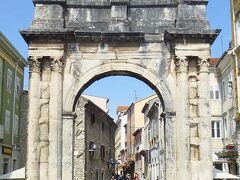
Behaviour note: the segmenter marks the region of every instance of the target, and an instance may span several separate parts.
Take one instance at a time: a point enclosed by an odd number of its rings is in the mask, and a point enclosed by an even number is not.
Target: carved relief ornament
[[[175,65],[177,74],[179,72],[187,72],[188,70],[188,62],[187,58],[180,58],[176,57],[175,60]]]
[[[40,73],[41,67],[41,59],[44,58],[40,56],[38,57],[34,57],[32,56],[28,58],[29,64],[29,69],[31,73],[34,72],[36,73]]]
[[[62,72],[63,68],[63,58],[61,57],[50,57],[51,61],[50,60],[51,70],[54,71]]]
[[[209,59],[201,59],[199,58],[198,62],[199,72],[209,72]]]

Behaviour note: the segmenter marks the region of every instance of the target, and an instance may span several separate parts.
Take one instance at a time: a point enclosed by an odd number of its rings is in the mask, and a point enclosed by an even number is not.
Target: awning
[[[0,176],[0,179],[17,179],[15,180],[19,179],[23,179],[21,180],[25,179],[25,167],[20,169],[19,169],[6,174]]]
[[[224,172],[213,167],[213,175],[214,179],[240,179],[240,178],[234,175]]]

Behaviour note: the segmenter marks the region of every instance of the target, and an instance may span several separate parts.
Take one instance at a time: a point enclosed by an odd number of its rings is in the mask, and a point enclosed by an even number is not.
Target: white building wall
[[[109,110],[107,106],[108,106],[108,103],[109,99],[101,97],[89,95],[83,94],[80,96],[82,96],[88,99],[98,106],[99,107],[106,112],[110,111]]]

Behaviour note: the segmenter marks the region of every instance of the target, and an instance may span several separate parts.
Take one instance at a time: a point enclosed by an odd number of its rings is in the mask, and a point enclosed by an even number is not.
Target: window
[[[18,76],[16,79],[16,92],[17,98],[19,98],[21,93],[21,86],[20,79]]]
[[[100,148],[101,152],[100,151],[101,154],[101,159],[104,159],[105,157],[105,148],[102,144],[101,146],[101,150]]]
[[[8,68],[7,75],[7,90],[10,94],[12,90],[12,71],[9,69]]]
[[[141,154],[140,153],[136,153],[135,156],[135,160],[137,161],[141,160]]]
[[[5,174],[9,172],[9,158],[3,158],[3,174]]]
[[[96,169],[95,180],[99,180],[99,174],[98,169]]]
[[[90,141],[89,146],[89,151],[90,159],[92,159],[93,158],[96,147],[97,146],[93,143],[95,142]]]
[[[13,161],[13,170],[16,170],[17,168],[17,160],[15,158]]]
[[[103,121],[102,124],[102,131],[104,131],[105,125]]]
[[[5,133],[9,134],[10,130],[10,113],[7,109],[5,112],[5,123],[4,130],[5,128]]]
[[[233,80],[232,75],[230,72],[228,79],[228,93],[229,97],[233,97]]]
[[[221,138],[221,122],[219,121],[212,121],[212,138]]]
[[[210,99],[213,100],[219,100],[220,99],[220,95],[219,91],[218,86],[211,86],[210,89]]]
[[[95,150],[96,147],[95,146],[94,142],[90,141],[89,148],[91,150]]]
[[[230,112],[230,115],[229,119],[230,117],[231,129],[231,134],[233,137],[236,131],[236,121],[234,120],[234,116],[233,111],[231,114]]]
[[[235,29],[236,35],[236,39],[237,43],[236,41],[237,48],[240,44],[240,32],[239,34],[240,30],[240,17],[239,13],[236,17],[236,24]]]
[[[95,123],[95,114],[91,114],[91,123]]]
[[[104,172],[102,172],[102,174],[101,179],[104,180]]]
[[[226,117],[224,117],[223,122],[224,136],[226,139],[228,136],[228,128],[227,121]]]
[[[14,135],[17,136],[18,136],[19,120],[19,116],[17,115],[15,115],[14,128]]]

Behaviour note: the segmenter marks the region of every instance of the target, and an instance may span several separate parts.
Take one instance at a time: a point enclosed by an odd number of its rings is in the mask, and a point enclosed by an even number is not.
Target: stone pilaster
[[[39,164],[41,172],[40,171],[39,179],[42,180],[47,180],[48,178],[48,165],[49,145],[49,141],[48,136],[49,138],[49,132],[48,128],[49,124],[49,110],[50,90],[50,75],[51,75],[49,58],[44,57],[42,60],[42,73],[41,94],[40,109],[41,113],[39,121],[40,135],[40,160]]]
[[[177,126],[176,135],[176,152],[176,159],[177,163],[176,166],[177,178],[183,180],[190,180],[190,153],[189,124],[189,100],[188,91],[189,93],[188,84],[188,60],[185,56],[185,58],[178,58],[175,60],[176,70],[176,124],[176,128]]]
[[[200,147],[200,167],[201,175],[198,180],[212,180],[213,176],[212,171],[208,170],[213,168],[212,167],[212,154],[211,133],[211,120],[209,104],[209,74],[208,65],[209,67],[208,59],[199,59],[199,65],[198,63],[199,68],[198,83],[198,92],[199,100],[198,98],[199,112],[199,120],[200,118],[199,127]]]
[[[191,57],[191,59],[189,59],[189,99],[190,119],[190,151],[191,171],[191,179],[198,180],[200,175],[199,168],[200,157],[199,146],[199,127],[198,129],[199,123],[199,117],[198,98],[198,68],[197,70],[198,61],[197,57]]]
[[[29,105],[28,124],[28,133],[27,140],[28,138],[27,148],[27,152],[26,171],[26,179],[29,180],[38,180],[39,178],[39,130],[40,104],[40,100],[41,90],[40,86],[41,76],[41,63],[40,59],[43,57],[31,57],[29,58],[30,70],[29,91],[29,101],[30,107]]]
[[[50,92],[49,113],[49,160],[48,173],[49,179],[56,180],[62,180],[62,95],[63,91],[62,82],[63,81],[62,76],[63,66],[62,57],[50,57],[51,73]]]
[[[73,130],[74,122],[75,117],[73,113],[69,112],[70,113],[65,112],[62,116],[63,122],[63,127],[62,146],[62,180],[72,180],[74,172],[73,171],[74,169],[73,152],[74,136],[73,138],[74,128]]]
[[[164,126],[165,132],[164,138],[165,140],[165,168],[164,166],[165,174],[165,179],[170,180],[174,180],[178,179],[176,177],[176,145],[175,147],[176,141],[176,129],[175,125],[176,119],[176,113],[174,112],[166,112],[166,113],[161,115],[161,116],[163,115],[165,127]]]

